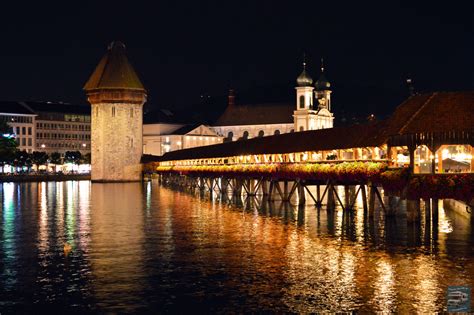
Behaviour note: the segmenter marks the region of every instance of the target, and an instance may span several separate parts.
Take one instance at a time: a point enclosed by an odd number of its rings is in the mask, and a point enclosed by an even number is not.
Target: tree
[[[49,156],[48,155],[46,152],[42,152],[36,151],[32,153],[31,158],[33,164],[35,164],[37,169],[38,169],[40,165],[45,165],[48,161]]]
[[[19,168],[27,167],[29,172],[32,165],[31,155],[27,152],[24,150],[20,151],[17,151],[15,155],[15,157],[13,163],[15,167],[21,167]]]
[[[52,153],[51,153],[49,161],[52,165],[53,164],[57,165],[62,164],[61,156],[59,152],[54,152]]]
[[[69,163],[78,164],[81,159],[82,156],[80,152],[78,151],[68,151],[65,153],[64,160],[65,162]]]
[[[83,164],[91,164],[91,153],[87,153],[83,155],[81,160],[80,163]]]
[[[2,174],[6,164],[10,164],[14,161],[18,143],[17,145],[13,134],[12,129],[3,119],[0,123],[0,165],[2,169]]]

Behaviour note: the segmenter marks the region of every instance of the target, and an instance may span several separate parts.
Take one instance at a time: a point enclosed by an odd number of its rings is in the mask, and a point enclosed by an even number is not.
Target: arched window
[[[260,130],[258,134],[258,137],[263,137],[264,135],[264,131],[262,130]]]
[[[274,131],[274,135],[280,135],[280,131],[278,129]]]
[[[305,107],[305,100],[304,95],[301,95],[299,99],[299,108],[301,109]]]
[[[248,131],[244,131],[243,134],[242,139],[246,140],[246,138],[247,140],[249,136],[249,132]]]
[[[301,125],[299,131],[304,131],[304,127],[302,126]]]
[[[233,132],[231,131],[229,131],[227,136],[224,140],[224,142],[229,142],[233,141]]]

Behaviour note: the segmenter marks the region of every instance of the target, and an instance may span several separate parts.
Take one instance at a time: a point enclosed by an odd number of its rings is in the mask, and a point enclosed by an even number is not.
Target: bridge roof
[[[384,136],[390,136],[408,134],[459,131],[469,131],[474,129],[474,91],[467,92],[438,92],[416,95],[409,98],[395,109],[395,111],[387,121],[386,127],[384,131]]]
[[[181,160],[203,158],[214,158],[258,154],[276,154],[309,151],[313,151],[354,148],[379,146],[385,143],[379,136],[381,127],[383,123],[369,125],[358,125],[347,127],[342,127],[301,132],[297,132],[251,139],[193,148],[169,152],[160,157],[144,156],[143,162],[160,161]]]

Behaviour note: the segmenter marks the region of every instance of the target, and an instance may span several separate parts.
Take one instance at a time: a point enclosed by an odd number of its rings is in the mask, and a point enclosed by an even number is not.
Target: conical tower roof
[[[145,90],[145,89],[133,68],[126,57],[126,50],[124,44],[116,41],[110,44],[107,52],[101,60],[91,76],[85,85],[84,90],[88,91],[92,90],[109,89]]]

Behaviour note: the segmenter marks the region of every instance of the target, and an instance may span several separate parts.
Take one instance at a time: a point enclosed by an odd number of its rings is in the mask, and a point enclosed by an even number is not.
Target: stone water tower
[[[126,56],[124,43],[119,42],[113,42],[109,45],[108,50],[85,85],[84,89],[91,105],[91,149],[92,161],[91,180],[97,182],[116,182],[137,181],[141,180],[142,168],[140,161],[143,149],[142,140],[143,106],[147,97],[146,91]]]

